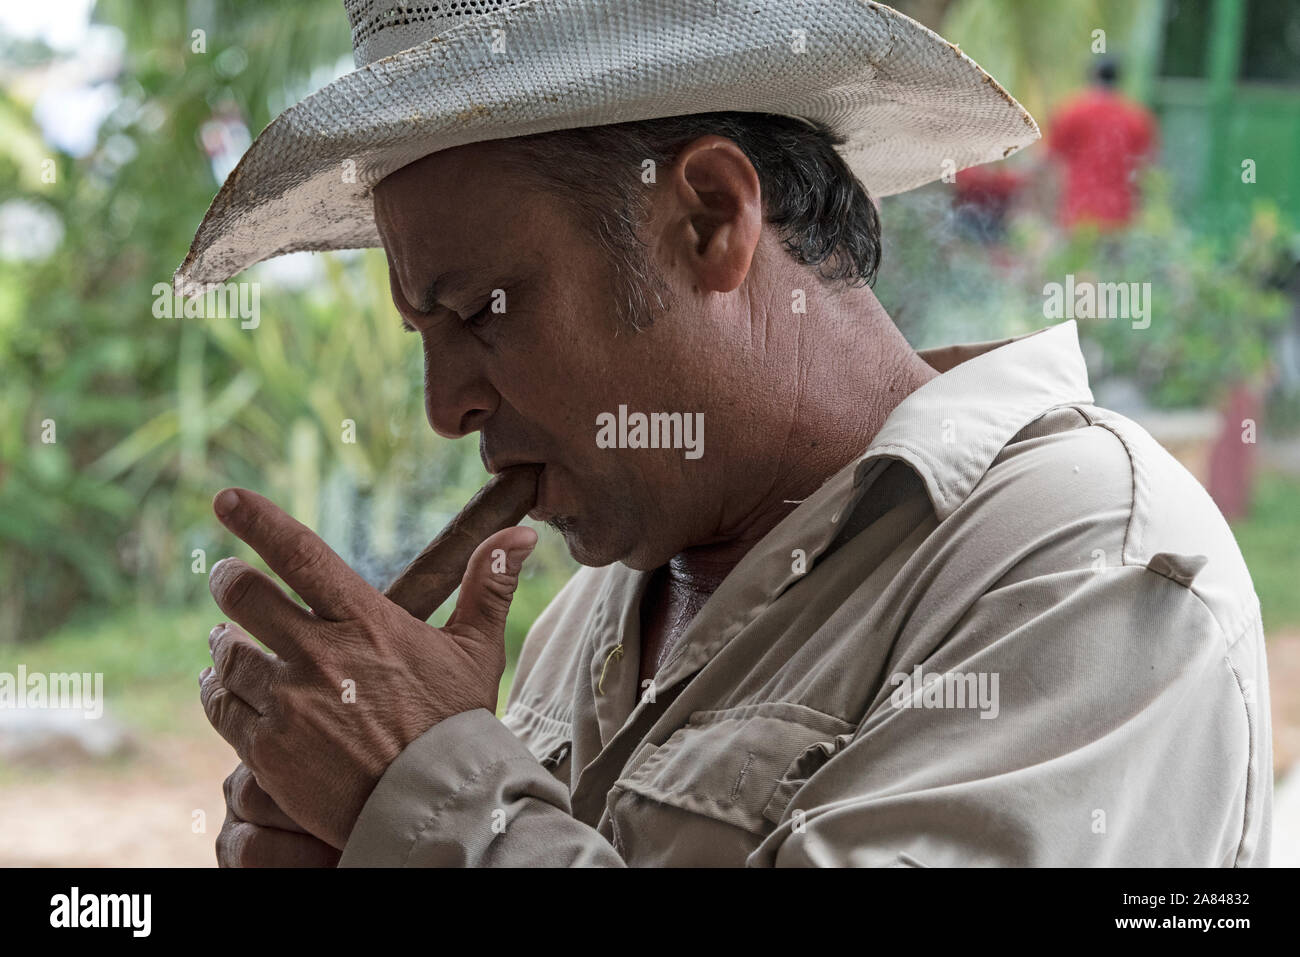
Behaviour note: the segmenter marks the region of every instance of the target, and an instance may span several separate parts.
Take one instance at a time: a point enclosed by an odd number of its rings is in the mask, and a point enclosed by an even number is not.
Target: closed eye
[[[402,330],[413,333],[419,331],[406,318],[405,313],[410,307],[401,292],[396,271],[390,262],[388,270],[392,300],[399,313]]]
[[[490,306],[486,306],[470,317],[462,321],[466,326],[473,329],[481,329],[487,327],[491,321],[491,311]],[[403,331],[409,333],[416,333],[420,331],[408,321],[405,316],[400,316],[400,323]]]
[[[492,312],[489,305],[485,305],[482,309],[464,321],[466,325],[472,328],[479,329],[486,327],[491,321]]]

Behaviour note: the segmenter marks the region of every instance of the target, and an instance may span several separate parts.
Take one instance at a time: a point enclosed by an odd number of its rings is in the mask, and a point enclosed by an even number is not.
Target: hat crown
[[[223,281],[259,261],[299,250],[354,249],[383,245],[374,218],[373,187],[387,176],[429,154],[473,143],[561,130],[722,111],[769,113],[824,124],[846,138],[838,147],[850,169],[877,196],[888,196],[935,180],[948,166],[957,169],[1002,158],[1040,136],[1032,118],[987,74],[954,45],[882,3],[859,0],[345,0],[358,67],[283,112],[260,134],[215,197],[175,278],[180,287]]]
[[[531,0],[406,0],[342,0],[351,26],[355,62],[358,68],[415,46],[469,19],[492,13]]]

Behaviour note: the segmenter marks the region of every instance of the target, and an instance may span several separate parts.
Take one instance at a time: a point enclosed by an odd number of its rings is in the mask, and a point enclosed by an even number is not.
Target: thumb
[[[501,641],[504,637],[507,616],[518,582],[519,573],[525,560],[537,543],[537,534],[532,528],[515,526],[496,533],[480,544],[471,557],[461,584],[456,607],[443,629],[463,636]]]

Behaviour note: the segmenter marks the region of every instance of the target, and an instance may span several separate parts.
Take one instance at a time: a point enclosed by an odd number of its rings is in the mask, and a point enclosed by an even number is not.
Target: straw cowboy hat
[[[175,278],[178,288],[222,281],[260,261],[291,252],[379,246],[370,192],[384,177],[423,156],[458,145],[562,129],[716,111],[762,112],[819,121],[848,138],[840,152],[870,193],[879,197],[908,190],[969,166],[1003,158],[1040,137],[1036,122],[999,84],[953,44],[887,6],[866,0],[346,0],[357,68],[282,113],[262,132],[216,195]]]

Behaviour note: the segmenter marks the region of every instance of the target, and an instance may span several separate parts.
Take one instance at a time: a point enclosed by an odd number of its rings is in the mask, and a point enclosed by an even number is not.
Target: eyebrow
[[[458,269],[436,276],[426,284],[418,299],[418,303],[412,303],[407,299],[399,281],[396,285],[396,290],[408,307],[423,315],[431,314],[437,306],[439,287],[445,292],[460,290],[474,274],[469,270]],[[419,331],[402,314],[399,308],[400,324],[405,331],[413,333]]]
[[[441,275],[436,276],[428,282],[421,294],[418,303],[411,304],[417,311],[424,314],[433,312],[438,302],[438,296],[440,288],[444,293],[457,291],[465,285],[472,275],[469,270],[453,270]]]

